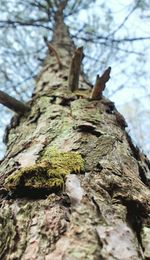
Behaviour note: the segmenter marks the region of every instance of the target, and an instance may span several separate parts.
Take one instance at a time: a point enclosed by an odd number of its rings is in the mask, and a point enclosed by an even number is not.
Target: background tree
[[[112,78],[110,81],[110,86],[105,94],[113,99],[121,108],[127,118],[129,114],[126,113],[126,109],[122,105],[132,101],[135,96],[139,103],[138,106],[143,110],[136,114],[130,125],[133,130],[137,120],[135,135],[136,142],[141,145],[149,153],[149,135],[147,132],[147,125],[149,125],[149,118],[146,116],[149,111],[148,102],[149,104],[149,92],[147,83],[149,79],[148,67],[149,39],[148,31],[149,25],[148,15],[149,5],[149,1],[143,0],[136,0],[125,4],[121,2],[116,5],[116,1],[109,1],[109,4],[104,1],[69,1],[65,13],[65,21],[69,26],[72,37],[76,44],[84,46],[84,69],[93,84],[95,80],[95,75],[101,72],[110,65],[112,66]],[[0,41],[1,45],[0,58],[0,89],[22,100],[27,100],[30,96],[32,92],[34,84],[34,78],[37,74],[39,70],[46,52],[47,48],[42,37],[46,36],[51,39],[53,29],[55,9],[59,1],[40,0],[36,1],[28,0],[24,3],[19,0],[1,0],[0,13],[1,13],[0,28]],[[1,116],[0,125],[4,127],[8,122],[10,117],[7,110],[1,107]],[[143,133],[146,138],[144,142],[138,138],[140,134],[136,135],[139,124],[143,126]],[[2,136],[4,130],[2,130],[0,135]],[[144,25],[146,20],[147,26]],[[122,103],[118,102],[122,99]],[[136,111],[138,111],[136,103]],[[147,123],[143,125],[143,121]]]
[[[103,97],[102,93],[110,75],[110,67],[97,77],[93,89],[79,68],[83,58],[82,47],[76,49],[68,33],[68,29],[64,23],[65,10],[67,10],[68,0],[54,2],[53,33],[51,43],[44,37],[48,52],[41,71],[36,78],[36,84],[30,101],[25,104],[11,98],[3,93],[3,100],[17,112],[6,132],[5,139],[7,143],[7,150],[4,158],[1,163],[0,173],[1,177],[0,181],[1,205],[0,215],[1,229],[0,259],[7,259],[103,259],[122,259],[122,254],[124,259],[149,259],[149,240],[150,230],[149,215],[150,211],[149,196],[149,182],[150,164],[145,155],[140,152],[133,144],[125,129],[126,123],[111,101]]]

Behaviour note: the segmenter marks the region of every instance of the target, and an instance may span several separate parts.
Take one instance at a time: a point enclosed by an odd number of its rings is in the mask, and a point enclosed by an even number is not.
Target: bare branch
[[[41,24],[44,22],[47,23],[48,21],[44,18],[45,19],[34,20],[26,21],[8,20],[0,20],[0,28],[4,28],[7,25],[14,27],[19,26],[40,27],[50,30],[53,30],[49,27],[51,26]]]
[[[6,92],[0,91],[0,103],[7,107],[15,112],[19,114],[24,114],[30,110],[30,107],[29,107],[22,102],[17,100],[14,98],[5,93]]]
[[[58,53],[52,44],[49,42],[48,41],[47,37],[44,37],[44,40],[47,46],[48,46],[49,52],[51,55],[51,52],[54,53],[54,54],[56,57],[59,68],[60,69],[64,68],[63,67],[63,65],[58,54]]]
[[[95,40],[94,38],[90,38],[88,35],[88,34],[91,35],[88,33],[86,33],[87,37],[83,36],[79,37],[77,34],[72,36],[72,38],[76,39],[80,39],[81,41],[81,39],[86,42],[91,42],[95,44],[101,45],[102,44],[108,46],[110,46],[110,44],[115,43],[131,42],[138,41],[145,41],[150,40],[150,36],[138,37],[131,37],[133,38],[128,37],[120,38],[116,39],[118,38],[114,38],[107,36],[96,36]]]
[[[70,67],[69,76],[69,89],[73,92],[78,89],[79,79],[80,72],[81,62],[83,58],[83,47],[80,47],[76,49],[74,55],[73,55]]]
[[[101,99],[102,95],[103,90],[104,92],[106,82],[109,80],[110,76],[111,67],[107,67],[109,68],[105,70],[101,77],[98,76],[100,75],[97,75],[96,82],[91,95],[91,99]]]
[[[108,36],[113,35],[121,29],[125,24],[128,20],[129,18],[134,12],[137,8],[138,5],[140,1],[141,0],[137,1],[138,2],[134,5],[136,6],[133,6],[133,7],[128,14],[124,19],[120,25],[112,32],[109,34],[110,35]]]
[[[147,36],[143,37],[137,37],[129,38],[115,39],[109,39],[110,41],[119,43],[120,42],[126,42],[141,41],[150,40],[150,36]]]

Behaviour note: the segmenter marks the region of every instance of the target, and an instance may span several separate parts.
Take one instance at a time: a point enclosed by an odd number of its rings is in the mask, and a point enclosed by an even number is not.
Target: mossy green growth
[[[59,152],[54,148],[48,148],[42,157],[41,161],[48,161],[51,165],[51,170],[57,169],[57,173],[64,176],[69,173],[79,173],[84,171],[84,161],[80,154],[75,152]]]
[[[39,161],[34,165],[29,167],[25,167],[20,169],[16,171],[6,178],[4,187],[5,186],[7,190],[14,191],[22,192],[29,191],[38,191],[53,192],[58,191],[63,189],[65,181],[65,178],[67,174],[75,173],[79,173],[84,171],[84,161],[79,153],[71,152],[60,152],[52,148],[48,148]]]

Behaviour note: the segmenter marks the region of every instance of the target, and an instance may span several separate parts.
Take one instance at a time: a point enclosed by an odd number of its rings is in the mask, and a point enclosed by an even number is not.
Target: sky
[[[131,57],[127,56],[125,62],[124,59],[118,68],[118,66],[115,60],[108,65],[112,67],[111,78],[107,85],[108,92],[107,93],[113,102],[114,101],[118,109],[127,117],[127,113],[130,114],[130,106],[132,110],[133,117],[136,116],[136,111],[140,112],[142,109],[145,111],[149,110],[150,94],[150,76],[145,79],[145,76],[141,74],[140,79],[137,83],[133,82],[131,76],[127,77],[122,74],[120,77],[120,69],[125,70],[130,65],[131,75],[135,68],[135,64]],[[113,31],[118,28],[118,24],[120,24],[124,21],[124,17],[128,16],[129,10],[128,5],[134,2],[131,0],[116,0],[110,0],[106,2],[107,6],[109,7],[114,16],[116,24],[112,30]],[[142,23],[138,16],[139,12],[138,10],[130,15],[128,20],[125,25],[124,31],[120,30],[117,34],[121,36],[123,32],[127,30],[134,29],[136,35],[146,36],[146,35],[150,36],[150,22],[143,20]],[[141,121],[139,121],[140,126],[139,128],[141,132],[142,130],[143,140],[145,135],[145,147],[142,148],[146,151],[150,151],[150,143],[146,142],[149,138],[147,129],[150,124],[146,123],[144,128],[144,123]],[[87,11],[81,11],[78,18],[84,21],[87,19],[87,23],[90,16],[90,14],[87,15]],[[141,61],[142,70],[144,65],[145,71],[149,72],[150,62],[148,58],[144,64]],[[142,42],[147,50],[147,57],[150,57],[150,49],[148,49],[149,42]],[[116,91],[116,80],[120,85],[125,86],[120,91]],[[91,14],[93,10],[96,15],[98,9],[95,5],[95,7],[91,8]],[[9,121],[9,115],[3,118],[4,124]],[[98,7],[103,2],[100,0],[95,1]],[[135,46],[141,49],[141,43],[137,42]],[[5,129],[0,129],[0,133],[1,139]],[[132,107],[133,100],[136,100],[135,105],[139,108]],[[0,148],[1,152],[4,148],[4,145],[2,143]],[[139,138],[135,136],[135,142],[137,141],[137,144],[139,144],[137,140]],[[148,14],[148,12],[144,10],[144,14]],[[104,18],[101,12],[102,22]],[[132,23],[132,29],[130,27]],[[6,110],[5,110],[8,115],[7,109]],[[2,155],[2,151],[0,154]]]

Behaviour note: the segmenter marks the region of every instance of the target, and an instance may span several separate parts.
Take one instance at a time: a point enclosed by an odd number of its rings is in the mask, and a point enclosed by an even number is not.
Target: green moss
[[[6,178],[5,182],[5,186],[7,190],[16,191],[37,191],[39,190],[48,192],[61,190],[64,186],[65,178],[67,174],[75,173],[79,173],[84,171],[84,161],[79,153],[71,152],[59,152],[55,149],[51,148],[48,148],[41,158],[39,162],[33,166],[22,168],[16,171],[8,177]]]
[[[84,162],[80,154],[79,153],[71,152],[58,152],[56,149],[52,148],[48,148],[42,157],[42,161],[49,161],[49,162],[51,165],[51,170],[57,169],[57,173],[64,176],[69,173],[78,173],[82,171],[84,171]]]

